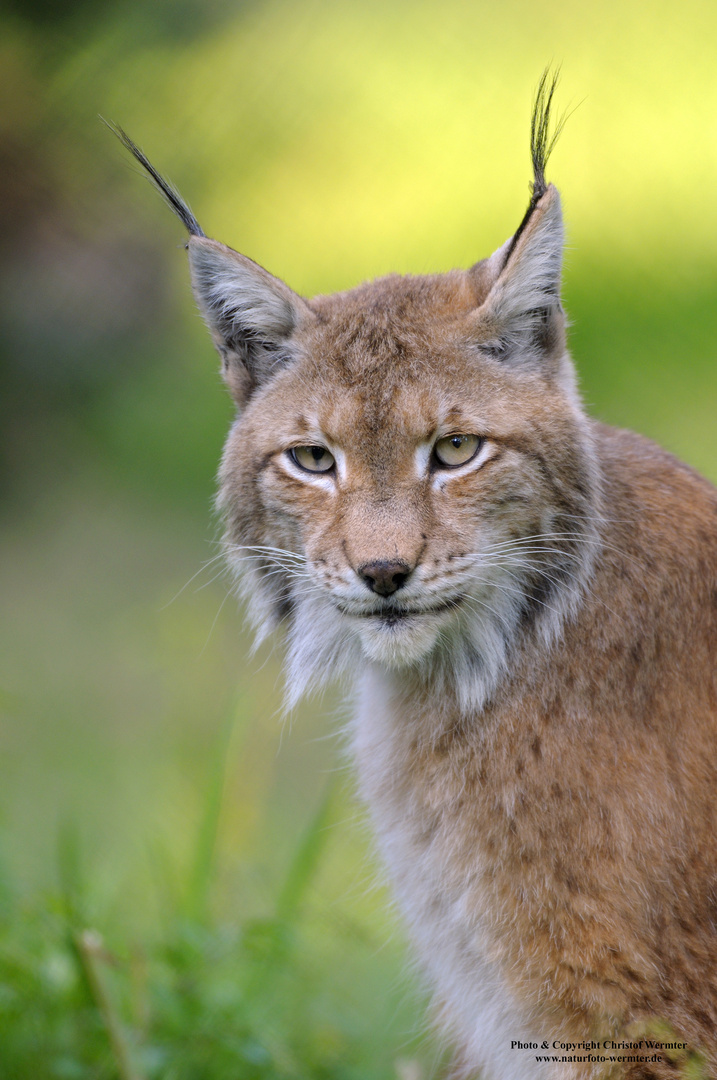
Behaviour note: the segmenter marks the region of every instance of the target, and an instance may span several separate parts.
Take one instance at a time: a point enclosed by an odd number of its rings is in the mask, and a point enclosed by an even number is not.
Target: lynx
[[[304,299],[250,259],[205,236],[188,207],[121,129],[115,129],[186,226],[193,287],[238,410],[222,459],[218,503],[224,522],[226,555],[259,636],[286,628],[288,701],[343,673],[356,693],[350,745],[386,867],[436,1004],[436,1015],[455,1051],[455,1075],[496,1080],[675,1077],[686,1062],[694,1075],[717,1076],[717,491],[697,473],[642,437],[594,422],[581,406],[560,301],[563,228],[559,193],[544,175],[557,130],[550,120],[555,80],[544,74],[531,117],[532,197],[519,227],[501,248],[469,269],[428,276],[389,276],[334,295]]]

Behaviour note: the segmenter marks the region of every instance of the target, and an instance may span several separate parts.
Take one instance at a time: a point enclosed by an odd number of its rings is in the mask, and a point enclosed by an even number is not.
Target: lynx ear
[[[561,270],[564,235],[560,199],[557,189],[549,184],[514,236],[481,266],[481,278],[490,282],[489,291],[478,311],[478,335],[482,349],[499,359],[521,361],[541,361],[564,348],[564,322],[560,301]]]
[[[243,404],[247,396],[290,358],[289,342],[298,326],[314,317],[307,304],[283,282],[246,257],[218,242],[205,237],[191,236],[188,243],[189,261],[193,288],[196,300],[222,359],[224,376],[237,402]]]
[[[551,134],[551,107],[559,75],[546,69],[538,85],[531,120],[531,155],[534,175],[531,200],[517,231],[491,258],[473,268],[470,273],[483,299],[477,314],[477,336],[483,349],[500,359],[544,362],[549,358],[556,359],[565,352],[564,323],[560,301],[560,285],[564,234],[560,198],[556,187],[546,184],[545,171],[547,161],[563,127],[565,118],[560,118]]]
[[[220,243],[207,238],[190,209],[174,187],[160,174],[133,140],[117,125],[104,121],[146,172],[152,183],[184,225],[190,235],[187,245],[195,297],[222,358],[224,377],[237,403],[242,406],[251,392],[290,358],[289,339],[302,321],[315,318],[306,303],[283,283],[251,260]]]

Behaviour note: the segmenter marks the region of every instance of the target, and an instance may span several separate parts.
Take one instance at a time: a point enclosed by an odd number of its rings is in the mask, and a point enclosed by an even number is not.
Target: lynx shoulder
[[[587,417],[578,396],[560,299],[563,228],[559,192],[545,180],[554,82],[543,76],[532,123],[533,196],[518,229],[497,252],[468,269],[435,276],[383,278],[340,294],[304,299],[251,260],[204,235],[190,211],[124,133],[119,133],[189,230],[188,253],[195,295],[221,357],[223,374],[240,412],[225,444],[218,502],[226,527],[224,549],[259,635],[286,628],[288,699],[341,674],[355,685],[356,707],[351,736],[363,796],[369,806],[379,845],[445,1028],[456,1050],[457,1074],[493,1080],[606,1077],[660,1080],[677,1074],[670,1052],[586,1051],[584,1043],[636,1045],[664,1024],[702,1060],[705,1076],[717,1075],[717,490],[690,469],[639,436],[601,426]],[[547,1062],[520,1046],[575,1044],[567,1062]]]

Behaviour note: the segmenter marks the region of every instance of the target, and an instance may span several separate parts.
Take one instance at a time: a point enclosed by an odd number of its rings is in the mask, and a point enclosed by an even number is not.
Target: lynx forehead
[[[516,233],[491,256],[466,270],[424,277],[388,277],[339,294],[305,300],[245,256],[205,237],[190,210],[123,132],[116,130],[187,227],[191,279],[238,410],[222,459],[218,504],[225,523],[225,551],[260,637],[281,623],[286,631],[288,701],[338,674],[351,679],[357,697],[351,744],[381,850],[456,1055],[456,1075],[492,1080],[675,1077],[678,1065],[667,1050],[651,1056],[574,1053],[557,1062],[514,1050],[535,1043],[629,1045],[666,1030],[690,1047],[690,1068],[717,1078],[717,857],[713,805],[717,774],[717,493],[707,482],[644,439],[594,423],[583,412],[567,347],[560,293],[563,228],[559,194],[545,179],[555,81],[543,75],[532,119],[533,195]]]

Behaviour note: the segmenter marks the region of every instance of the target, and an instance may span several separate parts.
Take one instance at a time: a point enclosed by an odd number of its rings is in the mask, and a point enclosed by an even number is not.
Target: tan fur
[[[658,1080],[676,1075],[673,1063],[538,1065],[533,1055],[510,1049],[510,1040],[628,1039],[661,1022],[705,1058],[706,1076],[717,1077],[717,685],[717,491],[649,441],[596,424],[583,413],[566,347],[559,293],[562,223],[558,191],[549,186],[515,242],[472,269],[431,277],[392,277],[306,302],[247,259],[200,235],[191,236],[189,251],[196,295],[224,360],[224,374],[241,411],[225,446],[219,503],[226,522],[226,549],[260,634],[283,622],[287,628],[289,699],[342,672],[357,686],[351,744],[382,852],[463,1074],[494,1080],[606,1077]],[[484,439],[475,460],[452,470],[436,464],[435,443],[454,432]],[[291,447],[317,447],[336,459],[331,473],[306,473],[290,456]],[[401,587],[386,597],[367,587],[366,567],[401,576]]]

